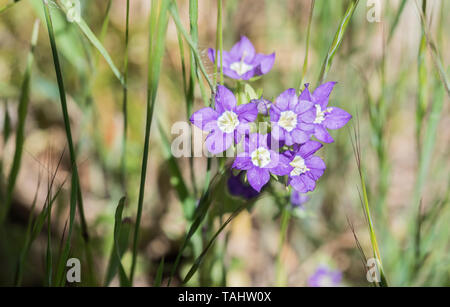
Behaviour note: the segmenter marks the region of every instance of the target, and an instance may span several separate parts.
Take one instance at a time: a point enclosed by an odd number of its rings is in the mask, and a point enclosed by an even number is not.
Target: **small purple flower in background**
[[[248,80],[256,76],[267,74],[271,69],[274,63],[275,57],[275,52],[269,55],[257,54],[254,47],[248,38],[244,36],[242,36],[239,42],[235,44],[229,52],[223,50],[223,73],[230,78],[240,80]],[[211,48],[208,51],[208,56],[213,63],[216,63],[215,59],[216,51]],[[217,66],[221,65],[220,57],[217,62]]]
[[[313,132],[314,127],[313,122],[315,119],[315,111],[313,102],[299,100],[295,89],[288,89],[279,96],[275,101],[270,110],[270,116],[272,124],[272,134],[275,139],[282,141],[285,141],[286,146],[291,146],[294,144],[302,144],[308,141]]]
[[[307,202],[308,202],[310,198],[305,194],[303,194],[299,192],[294,189],[291,194],[290,201],[293,208],[298,208],[303,209],[303,205]]]
[[[233,164],[233,169],[243,170],[247,171],[247,178],[249,183],[257,192],[261,191],[262,187],[268,183],[270,179],[270,173],[276,175],[283,176],[287,174],[286,165],[282,163],[286,160],[281,160],[279,154],[269,148],[268,143],[269,135],[262,135],[254,132],[244,139],[244,152],[238,154]]]
[[[266,116],[269,114],[269,110],[272,104],[272,102],[263,98],[259,98],[261,99],[256,99],[249,101],[252,103],[258,104],[257,105],[258,113],[262,115]]]
[[[315,272],[309,279],[307,284],[311,287],[335,287],[339,286],[342,279],[342,274],[340,271],[336,270],[332,270],[329,268],[325,266],[320,266]]]
[[[315,108],[315,118],[313,122],[314,126],[314,136],[320,141],[327,143],[335,142],[327,130],[328,129],[335,130],[344,127],[352,117],[348,112],[336,107],[328,107],[329,97],[336,83],[337,82],[329,82],[320,86],[311,94],[308,87],[308,84],[305,85],[305,89],[300,96],[300,100],[308,101],[313,103]]]
[[[254,121],[257,118],[258,112],[256,104],[250,103],[238,106],[234,94],[224,86],[218,85],[215,97],[215,110],[209,107],[201,109],[193,114],[190,119],[191,123],[205,131],[210,132],[206,140],[206,145],[209,151],[213,154],[218,154],[227,150],[233,143],[233,139],[237,143],[245,132],[249,130],[249,123]]]
[[[260,193],[258,192],[250,186],[244,183],[243,180],[244,175],[245,171],[241,171],[236,177],[231,171],[231,174],[229,178],[227,183],[228,187],[228,189],[231,195],[246,198],[244,199],[250,200],[258,196]]]
[[[293,151],[288,151],[283,154],[284,157],[280,160],[287,159],[288,161],[289,177],[288,182],[295,190],[301,193],[305,193],[313,191],[316,186],[316,182],[323,174],[326,168],[324,161],[319,157],[313,155],[324,146],[320,143],[315,141],[309,141],[300,146],[295,144]]]

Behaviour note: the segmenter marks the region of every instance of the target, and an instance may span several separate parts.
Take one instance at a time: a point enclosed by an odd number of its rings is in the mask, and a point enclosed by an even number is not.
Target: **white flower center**
[[[330,113],[332,110],[332,108],[331,107],[324,110],[322,110],[320,105],[316,104],[315,106],[316,110],[316,119],[314,120],[314,124],[321,124],[325,119],[325,117],[326,113]]]
[[[280,118],[278,122],[279,126],[283,128],[288,132],[290,132],[296,128],[297,124],[297,114],[296,114],[292,111],[283,111],[285,112],[281,112]]]
[[[236,128],[239,124],[239,120],[237,114],[231,111],[226,111],[218,118],[217,123],[220,130],[226,133],[232,133]]]
[[[271,162],[271,158],[269,150],[263,147],[260,147],[251,153],[251,157],[252,163],[256,166],[260,168],[264,168],[266,166]]]
[[[241,76],[253,69],[253,66],[247,64],[242,61],[238,61],[240,62],[235,62],[230,65],[230,69],[234,71],[239,75]]]
[[[293,176],[298,176],[307,172],[311,170],[306,166],[305,161],[301,156],[296,156],[292,162],[291,161],[290,165],[295,168],[292,170],[290,175]]]

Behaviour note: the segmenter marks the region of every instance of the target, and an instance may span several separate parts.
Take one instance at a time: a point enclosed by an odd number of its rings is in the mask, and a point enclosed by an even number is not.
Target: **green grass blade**
[[[148,80],[147,89],[147,108],[145,133],[144,148],[142,163],[139,196],[134,235],[133,242],[133,249],[132,262],[130,274],[130,281],[132,285],[134,276],[137,258],[140,221],[142,214],[147,169],[150,133],[158,85],[162,59],[164,53],[166,32],[168,23],[168,14],[169,0],[162,0],[160,7],[159,14],[151,14],[149,40]],[[151,31],[152,24],[156,21],[153,20],[159,15],[156,34]],[[155,44],[151,43],[155,38]]]
[[[114,277],[118,270],[119,272],[119,279],[121,287],[126,287],[130,286],[130,282],[127,276],[124,268],[122,264],[121,260],[128,246],[130,230],[129,223],[124,222],[122,215],[125,204],[126,198],[124,197],[120,200],[116,210],[115,216],[114,233],[114,240],[107,272],[105,281],[104,286],[108,286]]]
[[[126,184],[126,160],[127,144],[128,122],[128,61],[129,47],[128,49],[129,41],[129,14],[130,4],[129,0],[127,0],[126,9],[126,17],[125,40],[124,68],[123,77],[124,75],[123,100],[122,106],[123,120],[122,152],[121,163],[121,169],[122,185],[123,191],[125,194],[127,189]]]
[[[171,149],[171,145],[169,140],[167,136],[164,132],[162,127],[158,122],[158,125],[162,142],[164,151],[164,155],[168,163],[170,175],[175,180],[171,180],[177,193],[178,199],[182,202],[184,215],[187,220],[192,220],[192,215],[195,209],[196,202],[192,198],[187,187],[176,159],[172,154]]]
[[[192,277],[196,272],[200,266],[204,258],[211,247],[215,242],[215,241],[220,234],[233,219],[242,211],[247,207],[240,207],[231,214],[230,216],[221,226],[216,232],[210,240],[199,257],[195,260],[193,265],[186,276],[183,281],[183,284],[186,284]]]
[[[79,21],[74,21],[79,27],[82,32],[94,46],[103,57],[107,63],[110,67],[113,73],[120,82],[122,86],[125,86],[124,79],[118,68],[117,68],[109,54],[101,42],[92,31],[86,23],[82,17],[80,17]],[[61,9],[67,14],[67,11],[64,5],[60,5]]]
[[[25,127],[26,119],[30,97],[31,77],[32,66],[34,61],[34,50],[37,43],[39,27],[39,21],[36,20],[33,27],[30,48],[28,55],[26,68],[21,88],[18,109],[18,121],[17,125],[15,149],[13,163],[8,178],[6,193],[6,200],[4,204],[0,209],[0,225],[2,225],[10,209],[15,184],[20,170],[25,134]]]
[[[164,270],[164,257],[163,257],[160,262],[155,278],[154,285],[154,287],[160,287],[162,283],[163,274]]]
[[[197,44],[195,43],[187,32],[184,28],[182,24],[178,13],[174,6],[175,6],[175,2],[173,2],[171,6],[169,8],[170,13],[174,21],[177,28],[185,39],[194,55],[196,61],[198,65],[212,92],[214,92],[214,85],[212,81],[209,77],[203,64],[199,53]]]
[[[309,59],[309,53],[310,37],[311,27],[314,10],[315,4],[315,0],[311,0],[311,5],[307,29],[306,43],[305,52],[305,56],[303,64],[302,72],[300,80],[298,87],[298,91],[301,91],[303,84],[307,71]]]
[[[319,85],[323,83],[326,79],[328,73],[332,65],[333,59],[343,40],[346,30],[353,15],[358,5],[359,0],[352,0],[349,4],[342,20],[335,35],[334,39],[328,51],[322,66],[320,75],[318,81]]]
[[[430,35],[430,30],[427,24],[426,18],[422,11],[418,8],[420,16],[422,26],[431,55],[435,66],[438,72],[440,77],[448,96],[450,97],[450,81],[448,77],[445,69],[443,65],[441,57],[435,43],[432,38],[431,33]]]
[[[76,206],[77,202],[78,188],[77,182],[74,173],[72,175],[72,180],[70,202],[69,224],[68,233],[63,249],[61,257],[60,257],[57,265],[57,269],[55,273],[55,286],[64,286],[66,281],[65,277],[66,265],[70,253],[72,236],[73,228],[75,222]]]
[[[379,285],[382,287],[387,287],[388,283],[384,272],[381,255],[379,249],[372,218],[370,211],[369,201],[368,196],[362,162],[360,143],[359,134],[358,128],[354,128],[354,140],[351,136],[351,141],[358,169],[362,191],[362,196],[361,200],[368,227],[374,258],[378,261],[378,267],[380,274],[380,279]]]
[[[402,0],[398,10],[397,11],[389,33],[388,39],[388,43],[390,42],[394,34],[399,22],[401,16],[406,5],[407,1],[408,0]]]
[[[0,7],[0,14],[4,12],[15,5],[15,4],[20,1],[15,0],[13,1],[10,2],[10,3],[3,5],[5,6]]]

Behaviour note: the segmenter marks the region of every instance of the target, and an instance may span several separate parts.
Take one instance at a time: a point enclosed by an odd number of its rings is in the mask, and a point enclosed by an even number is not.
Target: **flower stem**
[[[276,286],[281,287],[285,286],[287,282],[287,278],[285,269],[282,262],[282,252],[286,241],[287,233],[288,228],[291,215],[289,209],[285,206],[282,210],[281,222],[281,226],[279,240],[278,252],[276,262]]]

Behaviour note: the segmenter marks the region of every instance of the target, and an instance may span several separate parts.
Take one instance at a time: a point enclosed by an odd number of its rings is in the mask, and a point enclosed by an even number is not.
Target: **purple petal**
[[[317,156],[313,156],[311,157],[305,161],[306,164],[308,168],[313,169],[324,170],[326,169],[326,165],[324,161],[321,158]]]
[[[295,143],[293,136],[292,138],[292,133],[290,133],[286,132],[285,135],[285,140],[284,138],[285,143],[287,146],[291,146],[295,144],[296,142]]]
[[[263,186],[267,184],[269,182],[270,178],[269,170],[255,167],[247,171],[247,176],[249,184],[257,191],[260,192]]]
[[[241,37],[240,41],[235,44],[230,51],[230,55],[235,59],[237,60],[241,60],[245,53],[245,55],[244,60],[251,61],[252,61],[255,56],[255,49],[251,42],[250,41],[246,36],[241,36]]]
[[[313,102],[313,99],[311,94],[309,90],[309,84],[305,84],[305,88],[302,92],[299,97],[299,101],[301,101],[301,100]]]
[[[324,84],[323,84],[316,88],[316,89],[313,94],[314,99],[316,103],[320,104],[320,105],[323,109],[324,107],[325,109],[328,104],[329,97],[334,87],[337,83],[338,82],[328,82]]]
[[[291,133],[292,138],[295,143],[298,144],[302,144],[306,142],[310,139],[310,135],[303,131],[299,129],[294,129]]]
[[[239,105],[236,110],[237,115],[240,122],[244,121],[247,122],[253,122],[257,117],[258,113],[258,109],[256,104],[254,103],[248,103],[243,105]]]
[[[280,109],[278,110],[284,111],[288,109],[291,105],[294,106],[298,103],[298,98],[295,89],[292,88],[285,91],[278,96],[274,104]]]
[[[271,133],[272,137],[276,140],[283,141],[285,140],[285,136],[286,134],[285,130],[280,127],[277,122],[272,122],[272,129]]]
[[[278,176],[283,176],[287,175],[291,172],[293,168],[289,164],[291,160],[284,155],[279,155],[278,158],[278,162],[277,166],[271,169],[270,170],[271,173]]]
[[[325,128],[321,125],[316,125],[315,128],[314,134],[317,139],[322,142],[327,143],[333,143],[334,141],[334,140]]]
[[[215,123],[218,117],[218,115],[216,111],[209,107],[201,109],[193,114],[192,115],[190,119],[191,123],[193,124],[199,128],[205,131],[208,131],[217,125]]]
[[[303,174],[299,176],[295,176],[291,181],[291,184],[295,190],[296,190],[301,193],[305,193],[310,192],[314,190],[316,185],[315,181],[305,174]]]
[[[215,103],[216,111],[220,114],[221,114],[226,111],[233,111],[236,107],[236,99],[233,93],[223,85],[218,85],[217,87],[217,91],[215,97]]]
[[[324,146],[320,143],[315,141],[309,141],[302,145],[298,151],[298,154],[305,159],[314,154],[320,149]]]
[[[294,109],[296,113],[300,114],[304,113],[308,111],[314,111],[314,116],[315,114],[315,107],[313,110],[314,104],[312,101],[304,100],[299,99],[299,103],[295,106],[295,109]]]
[[[256,75],[263,75],[268,73],[272,68],[274,64],[275,58],[275,53],[268,55],[261,54],[257,54],[253,60],[252,63],[256,68]]]
[[[251,163],[251,158],[246,155],[242,154],[237,156],[232,166],[232,168],[242,170],[247,170],[251,169],[254,166],[252,162]]]
[[[243,77],[239,75],[235,72],[235,71],[224,65],[223,69],[224,75],[225,75],[230,78],[237,80],[239,80]]]
[[[352,117],[349,113],[341,109],[336,107],[332,107],[332,109],[331,113],[327,114],[327,115],[323,124],[325,128],[333,130],[338,129],[339,129],[345,126]]]
[[[232,145],[233,141],[233,133],[227,134],[224,133],[218,129],[217,129],[208,135],[205,142],[208,150],[208,151],[213,154],[219,154],[225,151]]]

